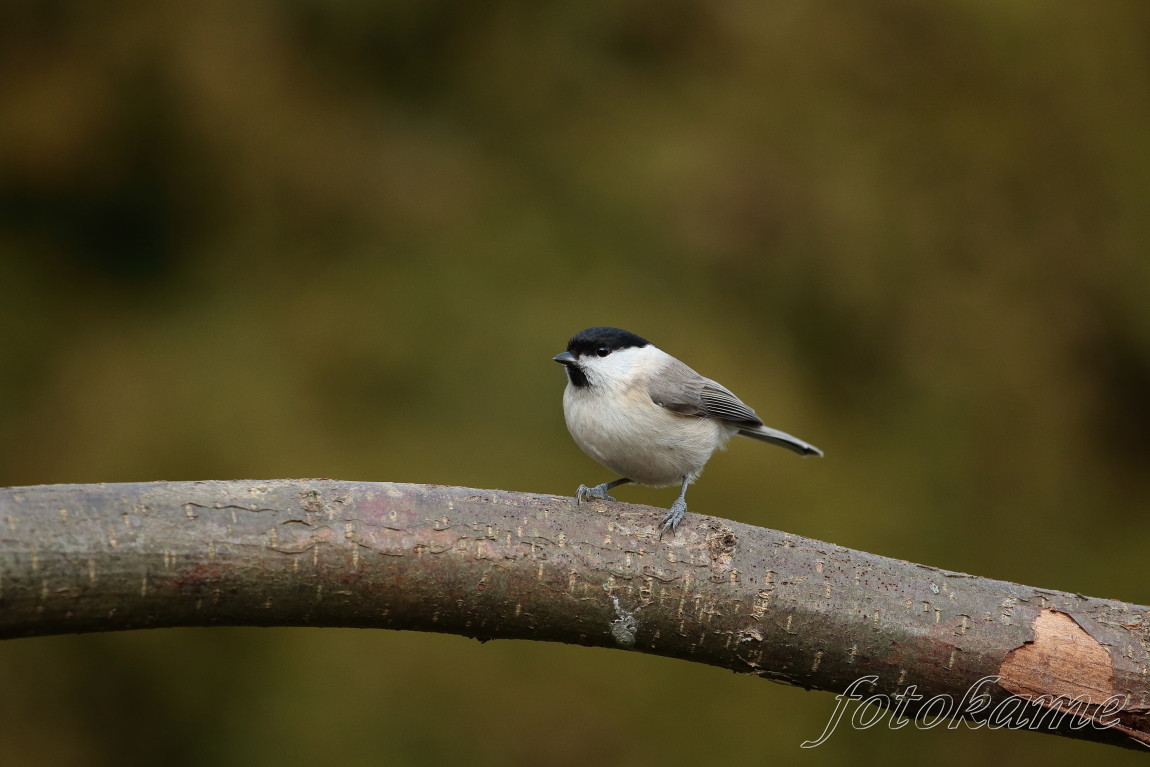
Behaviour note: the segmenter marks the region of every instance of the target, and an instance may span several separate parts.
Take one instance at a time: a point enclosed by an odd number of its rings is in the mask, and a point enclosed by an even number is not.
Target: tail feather
[[[822,457],[823,453],[820,449],[804,441],[784,432],[760,425],[760,426],[742,428],[738,431],[740,435],[786,448],[802,456],[813,455]]]

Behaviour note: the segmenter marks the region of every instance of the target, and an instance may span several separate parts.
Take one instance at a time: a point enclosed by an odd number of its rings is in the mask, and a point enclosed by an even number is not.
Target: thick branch
[[[867,697],[889,706],[910,692],[907,717],[939,693],[960,702],[981,679],[988,706],[954,710],[981,721],[1016,695],[1089,696],[1093,706],[1063,718],[1056,730],[1065,735],[1134,747],[1150,733],[1150,608],[938,570],[730,521],[692,513],[674,537],[657,538],[661,509],[598,501],[577,509],[570,498],[449,487],[319,480],[273,480],[40,486],[0,490],[0,637],[174,626],[347,626],[438,631],[485,639],[522,638],[617,647],[701,662],[800,686]],[[1042,714],[1041,706],[1013,706],[1015,716]],[[1104,711],[1097,707],[1108,698],[1119,702]]]

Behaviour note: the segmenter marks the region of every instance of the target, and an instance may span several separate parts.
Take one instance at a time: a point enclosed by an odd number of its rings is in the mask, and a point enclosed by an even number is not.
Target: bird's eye
[[[609,355],[611,351],[609,347],[605,346],[601,346],[596,349],[597,356],[601,357],[605,357]]]

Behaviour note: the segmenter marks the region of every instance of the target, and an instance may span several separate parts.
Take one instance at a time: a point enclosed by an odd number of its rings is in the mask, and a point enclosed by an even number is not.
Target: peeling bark
[[[999,685],[1017,696],[1021,696],[1052,712],[1071,712],[1075,718],[1105,725],[1124,733],[1137,742],[1150,747],[1150,732],[1144,706],[1125,708],[1125,721],[1120,717],[1112,721],[1103,701],[1111,700],[1116,692],[1114,666],[1110,654],[1102,644],[1082,628],[1071,615],[1050,609],[1042,609],[1032,623],[1033,639],[1007,653],[999,668]]]
[[[1110,656],[1102,645],[1079,626],[1070,615],[1050,609],[1042,609],[1032,624],[1033,640],[1008,652],[999,668],[1002,685],[1013,692],[1037,695],[1046,694],[1069,697],[1087,695],[1099,700],[1109,696],[1114,688],[1114,671]]]
[[[0,638],[176,626],[355,626],[455,633],[480,639],[520,638],[622,648],[706,663],[799,686],[842,694],[848,688],[887,706],[915,690],[919,701],[901,699],[908,717],[941,694],[962,702],[982,679],[987,705],[954,713],[980,723],[1002,702],[1015,701],[1009,726],[1023,727],[1027,716],[1051,712],[1053,697],[1090,695],[1089,708],[1074,709],[1053,729],[1060,734],[1140,749],[1150,740],[1150,608],[949,572],[694,513],[673,537],[657,538],[662,509],[606,501],[575,507],[571,498],[450,487],[322,480],[270,480],[39,486],[0,490]]]

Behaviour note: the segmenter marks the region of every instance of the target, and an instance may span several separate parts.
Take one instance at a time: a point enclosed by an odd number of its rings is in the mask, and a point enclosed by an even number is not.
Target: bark
[[[344,626],[436,631],[485,639],[520,638],[622,648],[705,663],[794,685],[837,693],[836,712],[862,697],[909,717],[957,717],[1020,728],[1048,715],[1036,730],[1136,748],[1150,742],[1150,608],[949,572],[692,512],[674,537],[656,535],[663,509],[598,501],[577,508],[571,498],[453,487],[321,480],[271,480],[40,486],[0,489],[0,638],[176,626]],[[1080,701],[1069,713],[1059,696]]]

